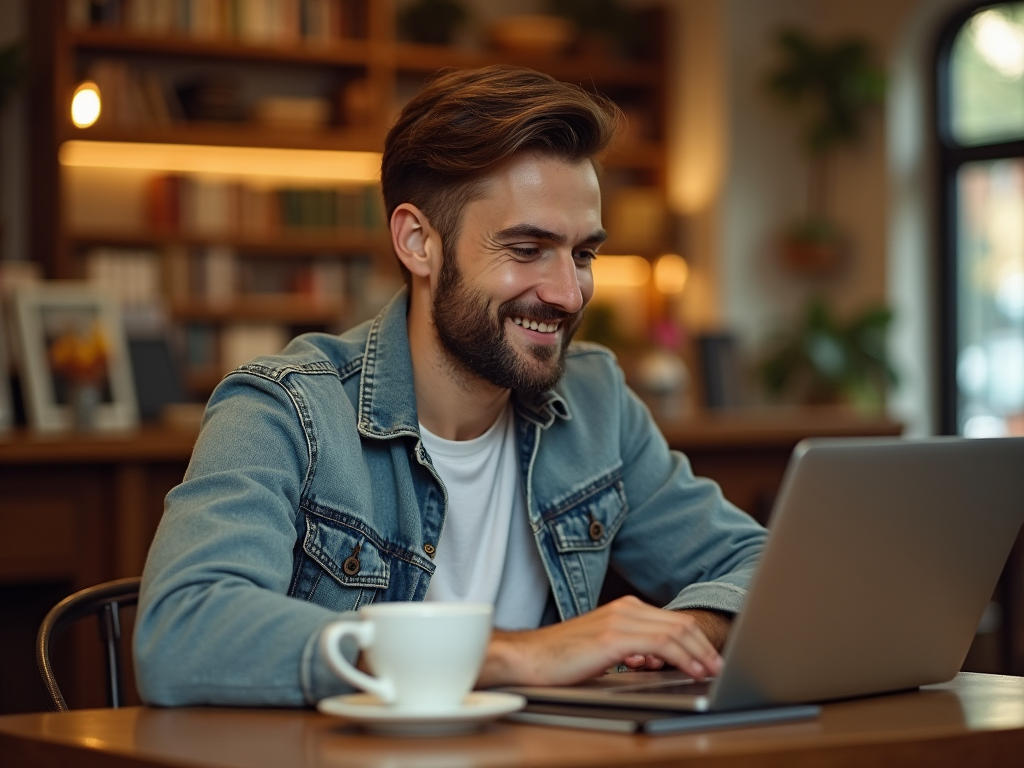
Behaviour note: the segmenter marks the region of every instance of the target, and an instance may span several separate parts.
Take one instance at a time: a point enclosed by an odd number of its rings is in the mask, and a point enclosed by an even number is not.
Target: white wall
[[[789,273],[778,261],[778,239],[786,227],[806,214],[808,163],[800,148],[797,122],[766,95],[762,80],[778,59],[773,36],[781,26],[796,25],[825,40],[853,34],[870,40],[881,65],[890,63],[897,33],[919,0],[779,0],[769,3],[752,0],[726,0],[725,9],[728,43],[731,139],[729,172],[723,205],[722,292],[723,314],[740,335],[752,344],[802,308],[808,294],[823,293],[842,314],[886,297],[887,198],[886,189],[887,147],[883,112],[869,120],[863,145],[843,150],[835,160],[828,210],[841,229],[850,236],[852,251],[845,269],[833,278],[812,280]]]

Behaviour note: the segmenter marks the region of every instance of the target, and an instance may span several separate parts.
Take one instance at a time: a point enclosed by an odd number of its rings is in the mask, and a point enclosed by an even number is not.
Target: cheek
[[[519,264],[505,263],[492,269],[486,271],[479,276],[479,286],[486,292],[499,299],[499,303],[517,296],[522,293],[528,288],[530,281]]]
[[[578,273],[578,282],[584,305],[589,304],[594,292],[594,283],[592,270],[588,268]]]

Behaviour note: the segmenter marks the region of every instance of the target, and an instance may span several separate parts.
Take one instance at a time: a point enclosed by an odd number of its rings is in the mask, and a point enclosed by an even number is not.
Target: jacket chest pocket
[[[621,481],[615,480],[607,484],[551,517],[549,523],[556,549],[561,554],[572,552],[591,552],[606,549],[624,520],[627,510],[627,502]]]
[[[594,483],[586,491],[566,500],[560,509],[547,517],[547,527],[576,612],[584,613],[596,607],[610,559],[610,545],[626,517],[628,505],[621,480],[610,479],[604,483]]]
[[[392,581],[391,560],[374,534],[336,519],[328,518],[304,509],[305,532],[296,555],[295,571],[291,595],[337,611],[353,610],[372,601],[378,590],[386,590]]]

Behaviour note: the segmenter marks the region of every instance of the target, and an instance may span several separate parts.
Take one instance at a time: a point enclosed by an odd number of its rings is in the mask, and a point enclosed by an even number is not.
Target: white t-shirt
[[[434,558],[436,568],[425,598],[433,601],[490,603],[495,606],[494,626],[501,629],[536,629],[540,624],[550,587],[529,522],[518,462],[513,413],[510,405],[482,436],[466,441],[453,441],[440,438],[420,425],[422,441],[448,494],[448,510]]]

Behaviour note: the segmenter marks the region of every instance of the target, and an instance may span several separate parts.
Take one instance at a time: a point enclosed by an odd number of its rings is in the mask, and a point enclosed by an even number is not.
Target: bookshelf
[[[650,10],[651,44],[641,60],[582,50],[557,54],[418,44],[398,39],[395,0],[38,0],[27,4],[31,44],[31,238],[33,255],[51,278],[129,281],[122,300],[157,303],[186,358],[186,379],[194,396],[204,397],[228,367],[227,337],[242,351],[313,329],[337,331],[364,318],[400,280],[380,207],[376,171],[385,133],[403,103],[438,69],[504,62],[528,66],[605,93],[622,105],[632,127],[603,160],[606,205],[640,191],[662,208],[665,195],[663,11]],[[86,80],[98,84],[103,106],[99,119],[87,128],[73,125],[69,108],[76,88]],[[628,234],[609,244],[615,252],[655,256],[668,237],[633,238]]]

